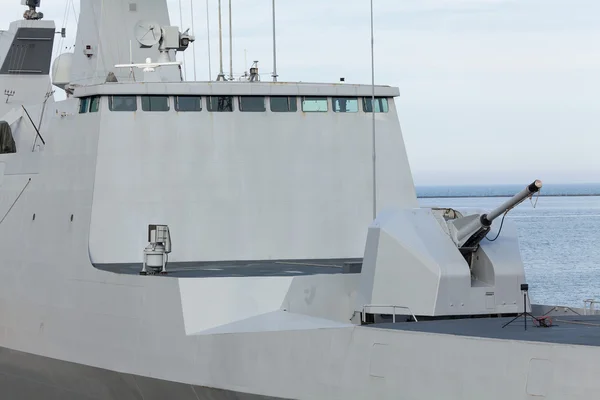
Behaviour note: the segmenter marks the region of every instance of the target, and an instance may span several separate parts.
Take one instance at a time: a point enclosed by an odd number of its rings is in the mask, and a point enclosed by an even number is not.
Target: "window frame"
[[[241,112],[266,112],[266,96],[256,95],[239,95],[238,97],[237,95],[238,101],[238,110]],[[255,99],[260,98],[262,99],[262,110],[244,110],[242,104],[242,99],[249,99],[247,98],[251,98]]]
[[[109,110],[112,112],[136,112],[138,109],[138,96],[136,95],[110,95],[109,98]],[[114,109],[114,105],[113,102],[115,97],[129,98],[133,97],[135,100],[135,106],[134,110],[122,110]]]
[[[297,96],[270,96],[269,99],[269,109],[271,112],[278,113],[293,112],[297,112],[298,110],[298,100]],[[287,105],[287,109],[285,110],[274,110],[272,101],[274,98],[277,99],[286,99]],[[291,108],[292,102],[289,100],[293,99],[293,111]]]
[[[80,97],[80,102],[78,112],[78,114],[83,114],[88,113],[90,105],[90,97],[82,97],[81,99]]]
[[[345,96],[336,96],[331,98],[332,104],[332,111],[335,113],[358,113],[360,109],[359,101],[359,97]],[[336,110],[335,102],[340,99],[345,99],[346,101],[350,100],[354,100],[356,103],[356,109],[355,111],[351,111],[345,110],[347,111]]]
[[[201,112],[203,109],[203,96],[199,95],[175,95],[174,97],[174,101],[175,111],[178,112]],[[181,110],[179,107],[179,99],[181,98],[194,98],[199,100],[199,109],[187,110]]]
[[[90,97],[89,108],[89,113],[95,113],[99,111],[100,110],[101,100],[101,96],[95,95],[97,96],[92,96]],[[96,108],[94,111],[92,108],[94,104],[95,100],[96,102]]]
[[[381,100],[385,100],[385,111],[381,111],[381,107],[380,106],[380,111],[373,111],[376,113],[388,113],[389,111],[389,102],[388,97],[384,96],[375,96],[375,102],[379,104]],[[372,97],[363,97],[363,112],[368,113],[374,112],[372,111],[367,110],[367,106],[370,101],[371,103]],[[370,105],[373,106],[373,104]],[[374,106],[373,109],[375,108]]]
[[[329,112],[329,96],[302,96],[301,107],[302,112],[317,113],[325,113]],[[325,103],[326,109],[324,110],[305,110],[304,104],[307,99],[316,100],[314,101],[320,100],[324,100],[324,105]]]
[[[206,107],[208,112],[233,112],[234,110],[234,95],[208,95],[210,96],[206,96],[207,100],[207,107]],[[230,104],[231,106],[229,110],[222,110],[216,109],[212,109],[212,103],[211,99],[214,98],[230,98],[231,100]]]
[[[140,98],[143,113],[144,112],[168,112],[171,110],[170,97],[169,95],[141,95]],[[162,99],[166,99],[166,109],[155,109],[157,110],[152,109],[152,99],[158,99],[158,98]],[[145,99],[148,99],[147,104],[148,102],[149,109],[145,109]]]

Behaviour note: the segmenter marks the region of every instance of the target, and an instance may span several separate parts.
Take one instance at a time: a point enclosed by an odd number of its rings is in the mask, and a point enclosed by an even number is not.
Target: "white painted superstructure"
[[[139,69],[135,83],[129,80],[129,70],[110,66],[145,61],[120,57],[132,39],[136,11],[168,28],[166,1],[127,2],[83,0],[77,40],[91,43],[98,53],[74,53],[71,72],[73,93],[67,100],[47,105],[40,131],[31,135],[17,106],[31,102],[41,113],[43,101],[35,94],[9,107],[4,115],[16,139],[16,153],[0,154],[0,382],[8,399],[34,396],[109,399],[289,398],[308,399],[400,398],[587,399],[598,393],[600,342],[596,319],[581,324],[568,318],[568,309],[554,309],[566,321],[545,331],[523,330],[518,322],[503,329],[504,317],[523,311],[519,286],[525,279],[515,226],[506,221],[498,241],[466,248],[452,238],[451,229],[473,220],[474,211],[419,209],[396,110],[397,87],[376,86],[377,218],[372,221],[371,85],[241,82],[183,82],[172,66],[155,68],[161,78],[148,83]],[[148,225],[167,225],[170,233],[167,276],[139,276],[145,251],[150,241]],[[49,76],[30,77],[5,73],[0,80],[25,91]],[[157,46],[133,51],[135,59],[158,51]],[[117,79],[105,82],[111,71]],[[8,48],[2,35],[0,48]]]

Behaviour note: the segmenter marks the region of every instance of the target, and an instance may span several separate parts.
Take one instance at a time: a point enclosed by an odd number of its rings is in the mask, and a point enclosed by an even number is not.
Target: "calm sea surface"
[[[561,190],[557,185],[553,188],[558,196],[540,196],[535,209],[528,199],[511,211],[506,218],[515,221],[519,230],[521,252],[525,267],[526,279],[530,287],[531,301],[537,303],[566,305],[582,307],[584,299],[593,298],[600,300],[600,185],[583,185],[586,191],[574,190],[578,185],[564,185]],[[446,196],[450,194],[457,196],[497,196],[506,191],[506,187],[489,188],[471,187],[422,187],[417,189],[421,206],[460,207],[480,207],[484,209],[491,209],[501,204],[507,198],[495,197],[451,197],[437,198],[432,196]],[[523,185],[514,187],[516,192],[522,189]],[[573,194],[584,194],[579,197]]]

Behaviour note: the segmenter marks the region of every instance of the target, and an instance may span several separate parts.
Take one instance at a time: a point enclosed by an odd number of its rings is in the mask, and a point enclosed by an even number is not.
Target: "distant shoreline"
[[[477,194],[475,195],[417,195],[417,198],[429,199],[444,198],[510,198],[515,194]],[[600,197],[600,194],[589,194],[583,193],[585,194],[540,194],[539,197]],[[534,197],[538,197],[535,194]]]

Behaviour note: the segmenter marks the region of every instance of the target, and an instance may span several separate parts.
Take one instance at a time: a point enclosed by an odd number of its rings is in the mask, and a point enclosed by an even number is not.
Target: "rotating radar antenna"
[[[134,34],[136,38],[140,45],[144,47],[151,47],[159,43],[160,39],[161,41],[162,33],[161,27],[158,23],[151,21],[139,21],[136,25],[134,30]]]

